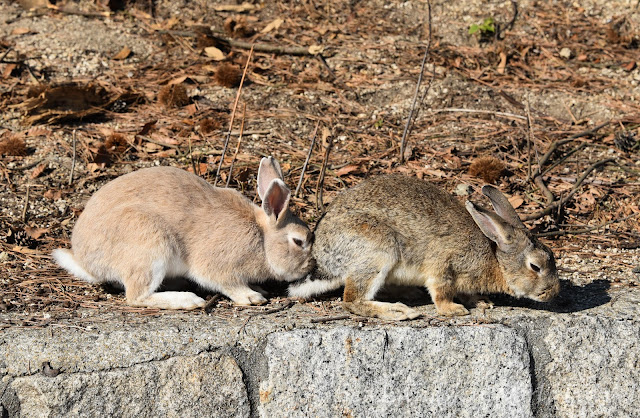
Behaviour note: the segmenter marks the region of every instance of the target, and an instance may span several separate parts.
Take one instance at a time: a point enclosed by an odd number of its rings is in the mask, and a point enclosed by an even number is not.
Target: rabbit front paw
[[[436,308],[439,315],[448,316],[450,317],[455,316],[462,316],[469,315],[469,311],[462,305],[457,303],[451,302],[441,302]]]
[[[244,287],[240,288],[235,288],[224,292],[235,304],[240,305],[260,305],[266,303],[267,301],[264,296],[248,287]]]

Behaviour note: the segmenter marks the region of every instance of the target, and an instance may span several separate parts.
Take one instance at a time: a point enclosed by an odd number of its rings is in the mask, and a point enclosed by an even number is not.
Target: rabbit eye
[[[300,247],[304,246],[303,245],[303,241],[302,240],[297,238],[294,238],[292,239],[295,244]]]
[[[530,262],[530,267],[533,271],[537,273],[540,272],[541,269],[540,268],[538,265],[531,263]]]

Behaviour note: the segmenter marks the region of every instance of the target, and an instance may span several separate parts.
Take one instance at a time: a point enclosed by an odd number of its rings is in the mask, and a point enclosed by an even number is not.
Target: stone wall
[[[164,314],[154,318],[108,313],[91,318],[87,327],[63,326],[38,329],[10,328],[0,332],[1,416],[47,417],[86,416],[188,417],[193,416],[315,416],[319,417],[354,416],[515,417],[640,416],[640,291],[624,291],[602,303],[565,313],[518,307],[500,307],[483,313],[475,309],[471,317],[445,321],[429,315],[415,321],[390,323],[375,320],[361,321],[357,318],[314,325],[309,320],[316,315],[308,306],[298,305],[278,313],[222,320],[213,315],[193,313]],[[61,373],[42,373],[42,362],[47,362]]]

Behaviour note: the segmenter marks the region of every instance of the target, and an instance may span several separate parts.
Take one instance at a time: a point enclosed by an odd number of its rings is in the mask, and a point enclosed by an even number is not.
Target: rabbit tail
[[[76,260],[73,254],[70,250],[64,249],[57,249],[52,252],[52,254],[58,265],[66,270],[71,274],[81,279],[90,283],[99,283],[100,281],[86,271]]]

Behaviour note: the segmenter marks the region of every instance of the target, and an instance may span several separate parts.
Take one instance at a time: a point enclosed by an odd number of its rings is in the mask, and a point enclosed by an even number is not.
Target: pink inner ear
[[[269,215],[274,214],[277,220],[287,207],[290,194],[289,190],[280,181],[274,180],[271,183],[266,193],[265,199],[263,204],[265,212]]]

